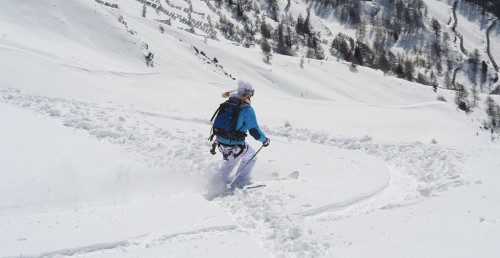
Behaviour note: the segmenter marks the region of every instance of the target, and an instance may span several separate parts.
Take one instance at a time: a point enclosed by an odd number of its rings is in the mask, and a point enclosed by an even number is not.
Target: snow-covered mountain
[[[489,123],[487,95],[497,85],[490,79],[483,87],[468,114],[457,107],[455,91],[442,87],[445,73],[436,75],[440,86],[435,93],[432,87],[401,79],[378,70],[344,61],[330,47],[338,32],[359,40],[357,29],[340,21],[334,9],[328,10],[318,3],[309,1],[277,1],[279,15],[305,16],[309,6],[312,26],[321,36],[325,59],[303,58],[309,49],[303,44],[289,56],[273,53],[272,59],[265,61],[259,44],[263,38],[258,31],[251,45],[240,37],[246,22],[225,5],[207,1],[87,0],[2,1],[0,15],[0,197],[0,257],[406,257],[495,257],[500,251],[498,179],[500,149],[498,132]],[[206,181],[217,172],[222,162],[222,155],[210,156],[210,118],[222,100],[220,93],[236,88],[239,79],[250,81],[256,90],[252,103],[262,129],[272,144],[259,153],[252,179],[266,187],[238,190],[233,195],[208,201],[203,196],[206,192]],[[472,5],[460,1],[455,10],[458,22],[455,29],[463,36],[465,49],[479,49],[483,60],[489,63],[488,77],[496,73],[486,54],[486,30],[495,21],[492,15],[483,15]],[[428,12],[424,23],[428,27],[434,17],[451,34],[454,1],[425,0]],[[255,1],[246,16],[248,22],[266,14],[266,21],[275,28],[280,24],[271,18],[273,9],[269,2]],[[384,13],[384,1],[361,2],[362,18],[368,22],[374,10]],[[221,16],[239,26],[240,33],[229,39],[217,26]],[[500,28],[490,30],[490,54],[500,61]],[[266,180],[273,172],[282,177],[299,170],[300,176],[295,180]],[[470,76],[463,68],[455,80],[471,89]],[[396,53],[411,52],[402,38],[390,48]],[[461,55],[460,43],[451,41],[445,44],[457,56]],[[435,36],[422,30],[420,41],[424,45]],[[362,38],[366,44],[373,44],[375,34]],[[152,65],[147,65],[148,53],[153,53]],[[261,143],[248,139],[251,145],[258,149]],[[500,102],[498,95],[490,95],[496,103]]]

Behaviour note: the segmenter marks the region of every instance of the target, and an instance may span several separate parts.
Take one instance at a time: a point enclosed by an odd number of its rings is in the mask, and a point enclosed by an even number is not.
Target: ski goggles
[[[255,96],[254,95],[255,90],[247,90],[247,88],[244,92],[244,96],[249,95]]]

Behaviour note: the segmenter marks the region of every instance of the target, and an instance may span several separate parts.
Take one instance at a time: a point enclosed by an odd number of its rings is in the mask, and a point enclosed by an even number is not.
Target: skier
[[[236,186],[241,187],[250,183],[252,170],[256,162],[256,158],[255,151],[249,144],[245,142],[245,139],[236,141],[227,140],[217,137],[216,140],[216,144],[218,144],[219,150],[223,155],[225,161],[222,166],[218,171],[217,178],[225,184],[230,183],[229,177],[235,166],[241,161],[241,162],[237,171],[237,178],[235,178],[234,182]],[[270,141],[259,128],[254,110],[251,106],[251,99],[254,94],[254,90],[251,84],[246,81],[240,80],[238,83],[238,87],[237,91],[223,93],[223,97],[235,97],[241,100],[240,109],[236,128],[238,128],[241,133],[246,135],[247,131],[256,140],[262,142],[264,147],[269,146]]]

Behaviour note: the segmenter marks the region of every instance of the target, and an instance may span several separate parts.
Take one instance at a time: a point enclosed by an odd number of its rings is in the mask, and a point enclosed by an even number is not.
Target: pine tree
[[[427,77],[423,74],[419,72],[417,76],[417,82],[424,85],[428,85],[429,83]]]
[[[296,28],[297,33],[303,33],[304,29],[304,20],[301,14],[300,13],[297,19]]]
[[[439,35],[441,31],[441,26],[437,19],[433,18],[432,17],[431,26],[433,31],[435,32],[436,36],[440,36]]]
[[[436,65],[436,69],[438,73],[439,74],[441,74],[442,73],[443,69],[441,62],[442,61],[438,61]]]
[[[480,58],[481,56],[478,49],[474,49],[474,51],[473,52],[469,54],[469,62],[471,66],[473,72],[476,74],[478,69]]]
[[[479,92],[476,85],[474,84],[471,91],[473,98],[473,106],[475,106],[477,101],[480,101],[481,100],[479,94]]]
[[[398,64],[396,68],[395,73],[396,73],[398,77],[402,77],[403,75],[403,68],[401,64]]]
[[[315,59],[316,57],[314,48],[309,47],[307,48],[306,57],[310,60],[311,58]]]
[[[488,69],[488,66],[484,60],[483,59],[481,66],[481,80],[483,84],[486,81]]]
[[[348,45],[346,41],[342,39],[342,41],[340,43],[340,47],[339,51],[344,59],[344,60],[349,61],[349,58],[351,54],[351,52]]]
[[[435,58],[431,60],[440,60],[443,52],[441,45],[436,41],[432,43],[431,48],[431,55]]]
[[[444,79],[444,84],[447,89],[451,89],[452,88],[452,84],[451,79],[448,72],[447,74],[446,72]]]
[[[272,59],[271,46],[267,39],[263,39],[265,40],[261,43],[261,48],[263,57],[265,58],[266,62],[268,62]]]
[[[257,16],[255,22],[255,28],[257,28],[256,30],[262,29],[261,28],[261,21],[259,16]]]
[[[449,33],[448,32],[444,32],[443,35],[443,39],[446,43],[450,38]]]
[[[288,55],[289,55],[289,53],[285,40],[286,42],[285,25],[283,19],[279,24],[277,29],[275,31],[274,40],[276,43],[277,54],[278,53]]]
[[[241,0],[237,0],[236,7],[236,15],[242,17],[244,12],[243,7],[241,3]]]
[[[294,18],[292,14],[291,13],[287,15],[287,25],[291,27],[295,27],[295,25],[296,23]]]
[[[266,23],[265,19],[263,18],[261,26],[261,32],[262,36],[266,39],[270,39],[271,37],[271,25]]]
[[[434,72],[434,70],[431,70],[430,78],[431,84],[435,85],[436,83],[437,78]]]
[[[310,22],[310,7],[308,7],[307,10],[307,15],[303,25],[303,33],[306,34],[311,34],[312,32],[310,28],[311,27]]]
[[[491,117],[495,117],[497,115],[496,112],[497,111],[496,108],[497,105],[493,98],[489,95],[488,96],[485,101],[485,103],[486,107],[485,107],[487,114]]]
[[[254,0],[250,0],[252,1],[251,6],[252,4],[252,9],[255,10],[255,14],[257,15],[260,14],[260,9],[256,2]]]
[[[385,52],[382,52],[379,57],[378,62],[379,69],[382,70],[386,75],[390,70],[390,65],[389,61],[386,56]]]
[[[397,66],[396,63],[396,57],[390,50],[387,55],[387,58],[389,62],[389,66],[391,71],[395,72]]]
[[[278,0],[267,0],[268,2],[269,9],[271,13],[271,17],[270,18],[277,22],[278,22],[278,18],[279,8]]]
[[[451,71],[452,70],[454,65],[454,61],[452,56],[447,56],[446,63],[448,72],[449,71]]]
[[[456,93],[456,95],[455,100],[458,106],[458,108],[464,111],[469,112],[470,110],[470,106],[467,99],[469,94],[468,92],[462,84],[456,83],[456,87],[457,89],[455,93]]]
[[[354,59],[356,60],[357,64],[362,65],[363,65],[363,58],[361,54],[361,51],[359,46],[356,46],[354,53]]]
[[[404,75],[407,80],[411,81],[413,78],[413,76],[415,68],[413,63],[411,59],[407,59],[404,63]]]
[[[356,68],[359,63],[357,59],[355,58],[353,54],[349,54],[348,59],[349,62],[351,62],[351,66],[354,68]]]
[[[285,44],[288,49],[291,49],[294,44],[294,37],[292,29],[289,27],[287,27],[287,32],[285,38]]]
[[[313,45],[315,53],[315,58],[319,60],[323,60],[325,57],[323,48],[320,42],[320,36],[319,32],[313,36]]]
[[[164,7],[162,7],[161,3],[160,3],[157,8],[156,11],[159,16],[160,14],[160,10]]]
[[[359,38],[361,38],[365,37],[366,29],[366,22],[364,21],[362,21],[358,23],[356,27],[356,34],[357,34]]]

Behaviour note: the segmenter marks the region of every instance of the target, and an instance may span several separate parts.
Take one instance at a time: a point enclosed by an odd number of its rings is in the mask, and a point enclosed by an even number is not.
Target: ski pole
[[[236,179],[239,175],[246,167],[254,158],[260,151],[264,146],[263,144],[259,149],[252,157],[238,173],[237,172],[234,178],[227,186],[227,187],[229,190]]]

